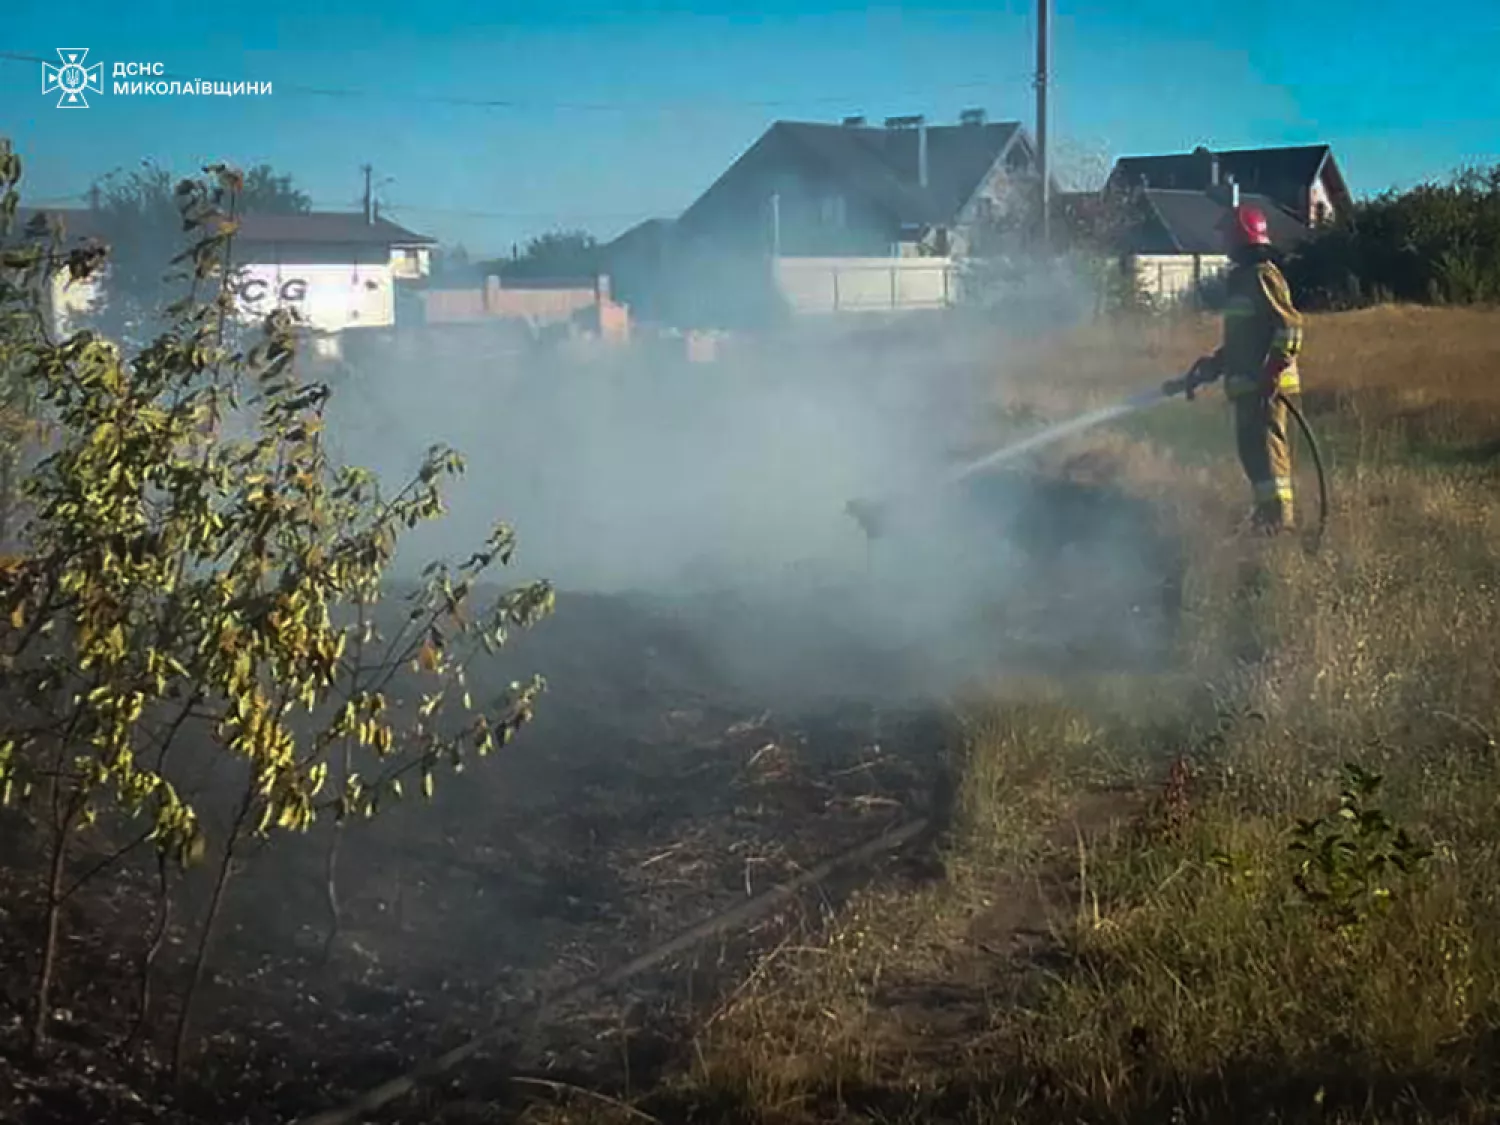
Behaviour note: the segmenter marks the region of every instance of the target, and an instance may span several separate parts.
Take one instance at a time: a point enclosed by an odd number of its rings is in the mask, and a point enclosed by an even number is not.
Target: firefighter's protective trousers
[[[1289,420],[1287,407],[1280,397],[1268,399],[1263,394],[1251,394],[1233,400],[1236,437],[1239,459],[1252,488],[1256,524],[1270,528],[1290,529],[1294,524],[1293,466],[1288,427]]]
[[[1290,528],[1294,519],[1291,451],[1288,436],[1288,412],[1274,392],[1295,400],[1301,389],[1298,362],[1303,336],[1302,318],[1293,305],[1285,279],[1274,262],[1263,260],[1236,266],[1228,276],[1224,322],[1224,341],[1215,358],[1224,377],[1225,391],[1234,407],[1239,458],[1253,491],[1256,522],[1271,527]]]

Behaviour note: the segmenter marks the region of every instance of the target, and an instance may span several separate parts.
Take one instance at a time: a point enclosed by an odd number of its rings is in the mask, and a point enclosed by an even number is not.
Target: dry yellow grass
[[[1426,401],[1439,398],[1500,407],[1500,384],[1494,377],[1500,358],[1500,314],[1494,311],[1392,305],[1346,313],[1310,315],[1307,320],[1304,360],[1310,388],[1337,391],[1369,391],[1387,388],[1425,392]],[[1219,329],[1217,319],[1204,315],[1156,321],[1090,325],[1076,330],[1062,339],[1026,348],[1007,356],[1002,371],[1020,385],[1121,392],[1183,369],[1196,357],[1215,346]]]
[[[1370,460],[1391,451],[1391,445],[1451,445],[1458,452],[1500,441],[1500,313],[1488,310],[1388,306],[1361,311],[1309,317],[1302,366],[1306,405],[1313,414],[1333,417],[1359,440],[1356,450]],[[1217,343],[1218,325],[1211,317],[1197,316],[1162,322],[1088,326],[1051,345],[1028,348],[1006,357],[999,382],[1002,401],[1028,403],[1050,418],[1115,400],[1183,370]]]

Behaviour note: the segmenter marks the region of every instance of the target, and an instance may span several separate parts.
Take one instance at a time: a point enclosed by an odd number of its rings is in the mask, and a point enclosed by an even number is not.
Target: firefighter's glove
[[[1187,400],[1192,402],[1195,398],[1197,389],[1212,382],[1217,377],[1213,357],[1202,357],[1194,363],[1184,378],[1184,393]]]

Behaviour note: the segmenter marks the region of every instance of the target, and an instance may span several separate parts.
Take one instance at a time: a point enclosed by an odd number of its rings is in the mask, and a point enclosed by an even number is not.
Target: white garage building
[[[247,320],[262,317],[278,306],[291,309],[327,351],[336,351],[337,336],[349,330],[392,327],[396,324],[398,287],[427,278],[430,272],[430,252],[436,241],[381,218],[369,220],[359,213],[313,212],[300,214],[243,216],[232,250],[240,308]],[[109,284],[107,268],[101,276],[74,283],[63,275],[55,278],[51,296],[53,327],[61,334],[78,328],[99,296],[99,287]],[[69,246],[81,237],[110,241],[92,211],[81,209],[47,211],[63,222]]]
[[[360,214],[315,212],[303,214],[244,216],[236,241],[233,257],[242,266],[237,283],[241,306],[248,316],[262,316],[277,306],[289,307],[311,329],[319,333],[336,333],[351,329],[392,327],[395,323],[397,287],[404,282],[419,281],[430,273],[430,251],[435,241],[380,218],[368,221]]]

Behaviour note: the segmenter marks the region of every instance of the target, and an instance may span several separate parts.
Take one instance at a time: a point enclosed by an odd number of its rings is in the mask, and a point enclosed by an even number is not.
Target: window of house
[[[823,198],[821,206],[821,221],[824,226],[842,228],[846,225],[847,219],[846,202],[843,196],[833,195]]]
[[[1026,150],[1018,145],[1012,149],[1006,158],[1006,169],[1012,173],[1020,173],[1026,171],[1030,165],[1029,155]]]

